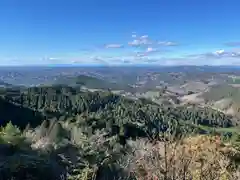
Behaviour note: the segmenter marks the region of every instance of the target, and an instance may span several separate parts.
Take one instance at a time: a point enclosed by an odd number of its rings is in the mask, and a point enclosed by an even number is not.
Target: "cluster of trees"
[[[176,132],[196,130],[196,125],[203,125],[213,127],[230,127],[234,125],[231,117],[217,111],[195,107],[190,108],[184,107],[167,107],[155,104],[150,101],[144,99],[134,100],[127,99],[109,92],[82,92],[80,89],[66,86],[57,86],[33,87],[26,90],[13,93],[5,93],[0,100],[0,105],[4,110],[3,115],[4,113],[5,122],[10,119],[5,119],[9,116],[13,123],[24,129],[29,122],[33,127],[40,124],[44,119],[53,119],[63,121],[67,121],[79,123],[87,128],[93,133],[97,130],[106,129],[113,134],[120,134],[126,137],[151,136],[150,137],[165,131],[170,125]]]
[[[239,150],[225,145],[218,141],[218,137],[204,136],[200,136],[176,139],[170,134],[171,128],[167,129],[166,133],[161,135],[159,141],[152,142],[144,138],[139,138],[135,140],[127,140],[125,145],[119,143],[117,135],[110,136],[107,130],[98,130],[94,134],[84,132],[84,128],[73,122],[59,122],[51,120],[52,121],[43,121],[41,125],[36,128],[27,127],[22,131],[10,122],[4,127],[0,128],[0,148],[1,152],[0,157],[0,179],[7,180],[19,180],[23,179],[30,180],[40,180],[44,179],[55,180],[85,180],[94,179],[98,180],[119,179],[133,180],[142,179],[156,179],[160,180],[171,179],[177,180],[188,179],[201,179],[212,180],[219,179],[235,180],[239,179]],[[202,163],[200,167],[199,162]]]

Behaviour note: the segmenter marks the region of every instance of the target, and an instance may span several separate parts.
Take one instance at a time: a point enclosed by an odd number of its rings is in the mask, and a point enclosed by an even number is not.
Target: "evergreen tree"
[[[63,138],[65,137],[65,131],[60,123],[58,123],[58,122],[54,124],[52,128],[49,132],[48,136],[51,142],[59,143],[62,139]]]

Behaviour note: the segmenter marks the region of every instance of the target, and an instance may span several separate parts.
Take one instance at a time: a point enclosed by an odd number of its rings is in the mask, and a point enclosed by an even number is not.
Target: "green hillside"
[[[109,117],[119,128],[123,125],[137,126],[142,131],[149,126],[154,129],[159,126],[151,123],[160,123],[172,121],[175,122],[186,122],[191,121],[192,123],[217,127],[230,127],[235,125],[231,122],[231,117],[210,109],[193,108],[175,107],[166,107],[163,105],[157,105],[149,101],[143,100],[130,100],[120,96],[112,94],[109,92],[83,92],[76,88],[65,86],[47,86],[43,87],[33,87],[26,90],[13,93],[3,93],[1,102],[7,104],[1,106],[6,109],[2,112],[14,112],[16,108],[24,112],[23,109],[28,109],[32,111],[28,116],[33,119],[34,115],[39,118],[39,112],[44,117],[48,119],[53,118],[70,119],[87,112],[89,116],[97,118],[96,120],[99,124],[104,123],[99,127],[106,127]],[[26,127],[26,122],[30,122],[29,118],[17,119],[22,117],[16,115],[19,113],[12,113],[17,116],[15,117],[8,116],[13,122],[22,123],[21,127]],[[38,122],[39,125],[42,122]],[[6,117],[5,115],[1,117]]]
[[[119,84],[119,83],[110,82],[106,80],[105,80],[95,77],[84,75],[80,75],[76,77],[61,77],[54,83],[57,84],[62,84],[72,86],[82,86],[86,87],[90,89],[98,89],[109,90],[107,89],[116,90],[130,90],[132,89],[129,85],[122,83]]]

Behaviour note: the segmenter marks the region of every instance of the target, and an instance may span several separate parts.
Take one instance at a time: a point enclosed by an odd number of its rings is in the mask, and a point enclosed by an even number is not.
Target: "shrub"
[[[3,129],[2,127],[1,135],[2,133],[1,138],[4,143],[6,143],[14,145],[19,145],[24,141],[24,137],[22,135],[21,131],[15,126],[11,123],[11,120]]]
[[[240,178],[237,174],[240,172],[236,162],[240,154],[237,150],[229,146],[222,144],[219,137],[213,136],[202,136],[189,137],[177,142],[160,142],[153,144],[147,141],[140,140],[128,142],[128,146],[132,147],[133,155],[129,154],[125,159],[128,159],[129,163],[127,169],[129,169],[129,173],[133,173],[137,179],[151,179],[166,180],[170,179],[179,180],[185,179],[202,180],[236,180]]]

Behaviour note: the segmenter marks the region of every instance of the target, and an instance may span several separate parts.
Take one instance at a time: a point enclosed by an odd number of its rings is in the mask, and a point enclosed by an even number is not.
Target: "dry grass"
[[[134,150],[134,154],[128,156],[130,162],[128,168],[135,176],[138,180],[154,180],[152,179],[161,180],[240,180],[239,171],[234,161],[240,153],[229,145],[222,144],[219,137],[212,137],[201,135],[202,136],[190,137],[182,140],[176,143],[163,142],[155,144],[152,144],[143,140],[132,141],[128,143]]]
[[[204,103],[204,99],[202,98],[201,97],[202,93],[194,93],[196,94],[186,95],[184,96],[180,98],[180,99],[183,104],[192,103],[199,104]]]

